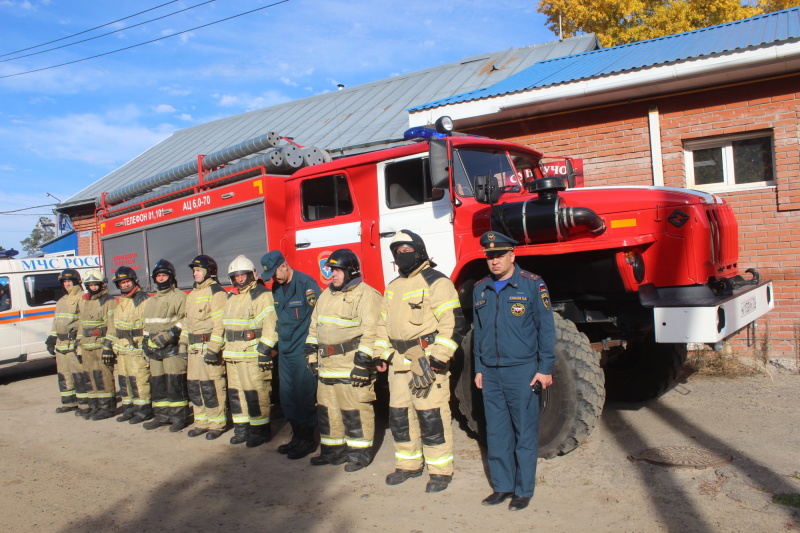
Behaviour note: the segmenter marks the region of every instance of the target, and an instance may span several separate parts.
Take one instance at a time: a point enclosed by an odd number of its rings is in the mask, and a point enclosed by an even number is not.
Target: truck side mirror
[[[501,191],[497,185],[496,180],[489,176],[485,175],[475,175],[474,186],[475,199],[478,203],[494,205],[499,199],[500,193]]]
[[[576,184],[575,173],[571,158],[565,158],[566,173],[566,177],[567,183],[570,188],[574,188]]]
[[[445,189],[449,188],[449,169],[450,163],[449,150],[449,146],[446,139],[431,139],[429,145],[431,181],[432,187],[436,189]]]

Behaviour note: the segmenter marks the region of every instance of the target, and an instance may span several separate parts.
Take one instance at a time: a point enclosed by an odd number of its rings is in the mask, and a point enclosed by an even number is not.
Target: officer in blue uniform
[[[287,455],[288,459],[301,459],[316,450],[316,396],[317,380],[307,366],[305,348],[312,312],[321,291],[316,281],[309,276],[290,267],[280,251],[274,250],[263,256],[261,262],[263,269],[261,276],[264,281],[272,280],[272,290],[277,318],[280,396],[280,402],[285,417],[292,426],[292,440],[278,447],[279,452]],[[271,359],[270,351],[264,346],[259,361]]]
[[[539,386],[543,391],[553,383],[552,372],[555,361],[555,324],[547,287],[539,276],[523,270],[514,262],[516,241],[500,233],[491,230],[480,238],[491,274],[475,284],[473,296],[474,320],[474,339],[473,346],[476,386],[482,390],[487,425],[488,459],[493,493],[482,501],[482,505],[497,505],[510,498],[509,510],[519,510],[527,507],[534,492],[538,444],[539,408]]]

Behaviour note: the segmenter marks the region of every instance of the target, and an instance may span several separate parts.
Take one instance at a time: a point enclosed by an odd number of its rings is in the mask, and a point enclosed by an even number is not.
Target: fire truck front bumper
[[[640,286],[640,301],[644,306],[653,308],[655,328],[655,340],[659,343],[698,343],[715,344],[732,336],[774,308],[774,294],[772,281],[764,280],[755,284],[742,286],[734,289],[724,296],[717,296],[706,286],[668,288],[656,288],[652,286]]]

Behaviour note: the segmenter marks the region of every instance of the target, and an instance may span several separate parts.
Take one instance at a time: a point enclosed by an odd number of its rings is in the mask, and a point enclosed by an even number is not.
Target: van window
[[[64,293],[61,285],[58,280],[60,273],[52,273],[29,275],[23,277],[23,283],[25,288],[27,304],[31,307],[34,307],[55,304],[58,299],[62,297]]]
[[[302,208],[302,214],[305,221],[313,221],[332,218],[353,213],[354,206],[346,178],[340,175],[310,179],[303,182],[301,186]]]
[[[8,277],[0,277],[0,312],[6,311],[10,309],[12,305],[11,301],[10,286]]]

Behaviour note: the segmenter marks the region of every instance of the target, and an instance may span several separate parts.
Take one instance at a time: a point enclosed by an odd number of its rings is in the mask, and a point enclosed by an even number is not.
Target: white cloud
[[[39,97],[34,97],[29,100],[30,105],[49,104],[56,103],[55,99],[48,96],[37,96]]]
[[[169,84],[171,85],[159,87],[159,90],[164,91],[171,95],[176,96],[187,96],[193,92],[190,89],[182,88],[177,84]]]
[[[172,113],[176,112],[176,110],[173,106],[166,104],[160,104],[152,107],[153,111],[157,113]]]
[[[184,113],[182,114],[177,116],[178,119],[185,121],[190,121],[190,122],[194,120],[190,114]]]
[[[0,165],[0,172],[11,172],[15,171],[15,168],[13,166],[7,165]]]
[[[292,87],[297,87],[300,85],[299,84],[286,77],[281,77],[280,80],[283,84]]]

